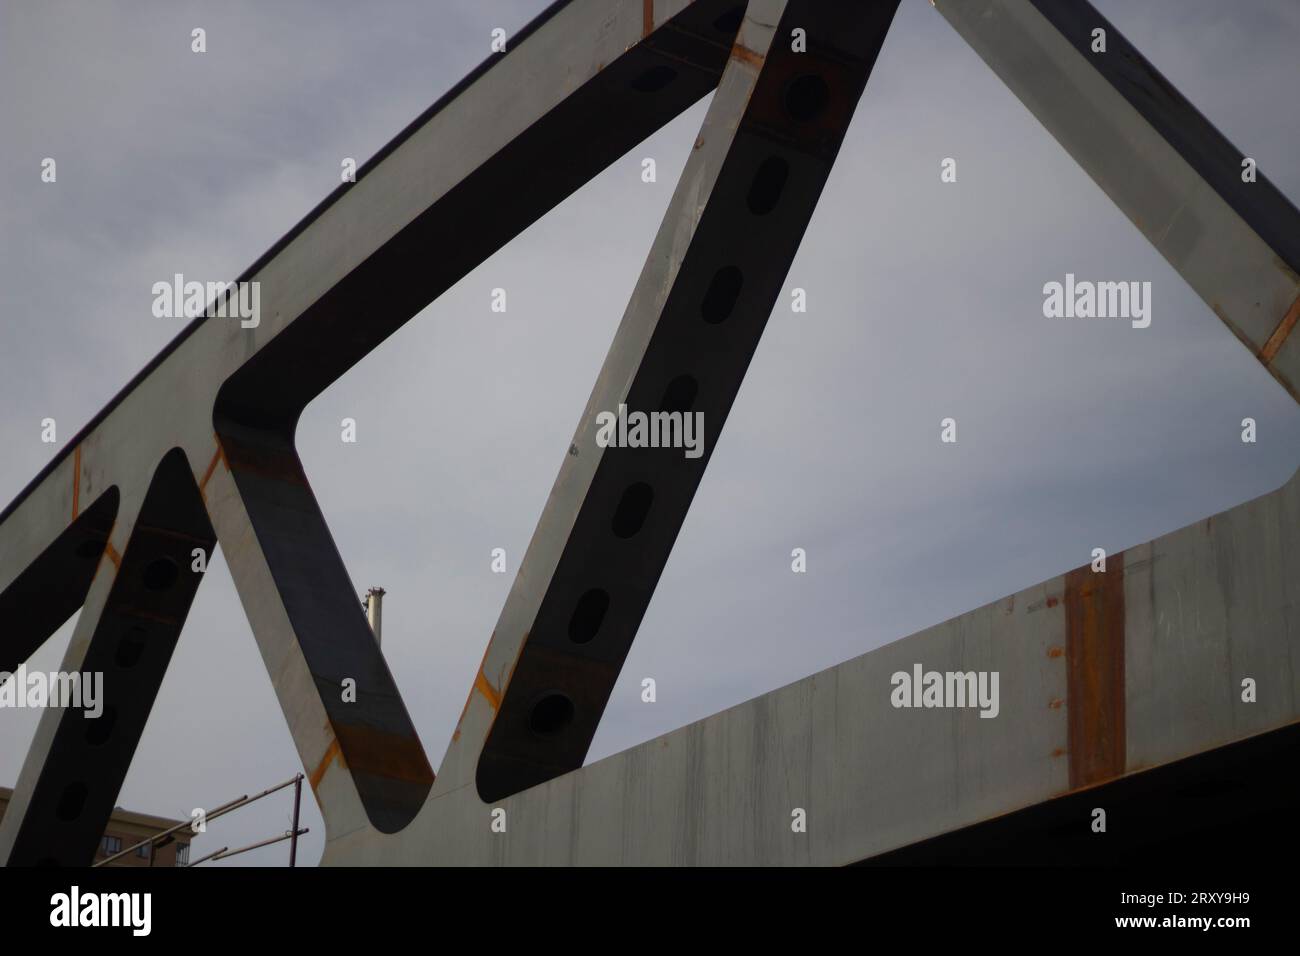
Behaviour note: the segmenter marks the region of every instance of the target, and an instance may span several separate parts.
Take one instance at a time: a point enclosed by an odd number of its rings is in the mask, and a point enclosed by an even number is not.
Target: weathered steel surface
[[[1107,571],[1077,570],[585,768],[581,762],[853,112],[897,4],[774,0],[574,0],[557,4],[411,126],[240,278],[261,282],[262,323],[252,330],[226,319],[196,320],[0,516],[0,667],[23,660],[79,605],[83,607],[63,668],[105,669],[117,720],[91,734],[79,716],[46,711],[0,830],[0,860],[86,863],[142,730],[197,582],[187,556],[219,539],[327,827],[326,863],[847,863],[1300,720],[1300,682],[1291,631],[1298,593],[1294,562],[1300,482],[1108,560]],[[359,606],[292,443],[294,423],[312,398],[451,284],[627,149],[713,88],[718,89],[525,557],[436,780]],[[1048,0],[936,0],[940,10],[1293,396],[1300,360],[1294,337],[1300,216],[1264,179],[1243,189],[1237,152],[1087,4]],[[594,415],[626,401],[632,408],[706,411],[706,455],[688,460],[679,449],[609,449],[596,445]],[[891,676],[914,668],[1000,674],[998,712],[893,707]],[[67,598],[23,614],[27,594],[62,587]],[[1091,55],[1085,37],[1105,27],[1112,60]],[[807,54],[789,48],[794,26],[807,31]],[[341,702],[343,678],[357,681],[357,703]],[[1246,677],[1259,682],[1257,703],[1240,700]],[[505,833],[492,830],[492,809],[505,810]],[[807,813],[807,832],[790,827],[796,809]]]
[[[156,466],[172,449],[181,449],[201,490],[304,765],[311,776],[331,833],[369,824],[392,830],[412,819],[431,783],[432,772],[359,608],[292,448],[292,425],[307,402],[466,272],[611,162],[716,86],[737,28],[735,0],[657,0],[648,25],[642,0],[559,2],[510,41],[509,53],[495,57],[439,101],[239,278],[261,285],[261,322],[253,329],[223,318],[194,320],[0,516],[0,603],[16,600],[34,564],[52,571],[64,561],[38,562],[52,548],[77,547],[83,530],[69,528],[81,505],[109,492],[121,497],[109,549],[123,554]],[[12,804],[25,809],[45,763],[60,763],[59,714],[45,713]],[[65,668],[79,665],[119,569],[102,559],[90,587]],[[21,659],[49,635],[51,620],[20,619],[2,623],[6,655]],[[8,859],[25,813],[10,811],[0,827],[0,858]],[[338,681],[345,674],[358,682],[358,702],[340,712]],[[91,859],[95,842],[83,840],[58,858],[70,863]],[[104,746],[130,754],[136,741],[125,728]],[[75,575],[36,582],[47,587],[77,583]]]
[[[362,832],[329,843],[325,863],[604,864],[848,864],[1075,791],[1300,721],[1300,653],[1289,629],[1300,607],[1295,558],[1300,546],[1300,479],[1299,474],[1276,492],[1109,558],[1104,574],[1083,567],[508,798],[485,804],[470,786],[434,795],[408,831],[392,837]],[[920,663],[927,671],[1000,671],[999,716],[982,719],[976,709],[897,709],[890,704],[891,675]],[[1072,751],[1072,707],[1095,705],[1071,697],[1079,666],[1096,669],[1103,695],[1118,690],[1127,716],[1117,758],[1098,759],[1095,740],[1083,740],[1083,752]],[[1106,683],[1117,668],[1104,653],[1074,664],[1069,653],[1071,600],[1090,601],[1104,621],[1123,593],[1122,686]],[[489,832],[492,807],[506,810],[507,833]],[[1241,701],[1241,680],[1258,681],[1258,702]],[[791,832],[793,809],[807,810],[807,833]]]
[[[580,767],[606,704],[811,216],[893,16],[896,4],[833,5],[793,1],[753,3],[591,396],[485,655],[480,678],[502,692],[499,707],[485,694],[472,692],[436,792],[466,783],[464,753],[476,759],[475,783],[483,799],[494,800]],[[676,448],[599,448],[595,416],[620,406],[642,411],[680,411],[703,416],[702,455],[693,458]],[[807,31],[807,51],[795,53],[787,40],[796,26]]]
[[[1091,564],[1070,572],[1065,577],[1063,603],[1066,615],[1067,713],[1069,730],[1070,784],[1078,788],[1123,774],[1126,764],[1125,729],[1125,619],[1124,554],[1108,557],[1104,572],[1094,571]]]
[[[79,709],[45,711],[20,779],[27,785],[17,788],[4,821],[14,820],[0,831],[0,851],[8,863],[22,865],[56,864],[79,858],[88,844],[93,849],[102,835],[202,576],[190,571],[195,548],[209,555],[216,541],[194,479],[179,449],[162,458],[138,511],[120,524],[132,528],[118,557],[115,544],[101,545],[100,567],[114,570],[96,575],[61,669],[102,674],[102,714],[91,720]]]
[[[1300,400],[1300,345],[1287,335],[1275,336],[1300,297],[1300,233],[1296,208],[1260,172],[1254,182],[1242,181],[1244,153],[1227,141],[1091,4],[1077,0],[935,0],[937,9],[1234,333],[1293,396]],[[1094,30],[1105,30],[1106,52],[1092,52]]]

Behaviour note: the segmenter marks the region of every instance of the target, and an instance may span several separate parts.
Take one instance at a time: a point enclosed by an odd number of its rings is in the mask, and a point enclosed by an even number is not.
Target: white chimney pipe
[[[377,643],[381,643],[382,625],[382,601],[386,591],[380,587],[371,587],[365,594],[365,604],[369,625],[375,637]]]

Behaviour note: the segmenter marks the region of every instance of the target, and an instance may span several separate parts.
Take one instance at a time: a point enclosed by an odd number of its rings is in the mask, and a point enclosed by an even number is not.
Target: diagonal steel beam
[[[5,625],[4,639],[0,643],[0,672],[11,673],[34,652],[81,607],[99,569],[118,513],[120,494],[116,488],[108,488],[83,509],[78,499],[67,527],[0,595],[0,619]],[[50,587],[51,582],[58,582],[58,587]]]
[[[392,676],[363,615],[358,612],[354,589],[291,445],[264,441],[259,435],[238,429],[222,433],[222,457],[205,489],[205,497],[237,590],[313,788],[328,826],[341,833],[367,820],[382,833],[398,830],[416,814],[435,778]]]
[[[101,541],[98,568],[60,669],[100,681],[96,717],[81,709],[44,709],[12,799],[0,827],[0,859],[11,865],[89,865],[109,818],[202,576],[192,570],[195,549],[210,557],[216,540],[184,454],[177,450],[163,457],[142,500],[126,494],[107,543]]]
[[[33,587],[53,588],[66,563],[57,553],[84,496],[111,486],[127,501],[143,500],[155,465],[179,448],[210,509],[281,704],[330,826],[338,833],[368,825],[395,830],[415,814],[432,776],[404,707],[354,603],[339,598],[352,592],[292,446],[293,426],[306,403],[473,267],[608,164],[716,86],[738,23],[737,0],[562,0],[509,40],[509,52],[493,57],[422,115],[238,279],[260,284],[261,320],[249,329],[228,319],[196,318],[0,515],[0,606],[12,605]],[[21,661],[44,638],[45,619],[0,634],[6,657]],[[50,754],[37,749],[29,760],[18,790],[32,793]],[[357,680],[358,699],[345,718],[339,711],[337,682],[345,676]],[[40,818],[45,840],[94,819],[80,813],[75,821]],[[27,816],[44,812],[34,805],[8,815],[5,824],[29,832]],[[122,732],[111,746],[129,758],[137,738]],[[100,612],[90,603],[82,614],[89,629]]]
[[[618,675],[803,236],[896,9],[893,1],[850,5],[752,0],[720,83],[510,593],[444,765],[439,791],[475,781],[484,800],[498,799],[580,767]],[[688,457],[682,448],[602,448],[596,443],[598,414],[615,413],[621,404],[631,412],[677,412],[702,416],[704,431],[700,457]],[[796,27],[807,35],[807,51],[793,48]]]
[[[954,28],[1289,393],[1300,402],[1300,344],[1290,336],[1300,312],[1300,213],[1262,173],[1244,177],[1247,155],[1235,147],[1087,0],[935,0],[935,5]]]

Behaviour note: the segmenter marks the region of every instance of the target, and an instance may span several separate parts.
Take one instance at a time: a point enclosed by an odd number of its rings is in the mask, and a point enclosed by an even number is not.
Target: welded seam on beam
[[[1096,784],[1124,774],[1126,767],[1125,616],[1124,555],[1120,553],[1106,558],[1106,571],[1093,571],[1091,564],[1067,573],[1065,582],[1068,746],[1069,780],[1071,790]]]
[[[1300,297],[1296,298],[1282,320],[1257,355],[1265,365],[1270,365],[1282,346],[1287,340],[1300,316]]]

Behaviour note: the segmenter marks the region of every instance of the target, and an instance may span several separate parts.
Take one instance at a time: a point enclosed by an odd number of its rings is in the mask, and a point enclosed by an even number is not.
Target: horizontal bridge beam
[[[1108,558],[1104,573],[1085,566],[511,796],[486,804],[469,788],[434,796],[414,823],[396,838],[358,833],[327,845],[323,864],[440,863],[471,865],[846,865],[1300,722],[1300,675],[1290,623],[1300,611],[1300,472],[1283,489]],[[914,674],[918,664],[924,672],[998,674],[996,709],[980,705],[895,707],[896,673]],[[1070,824],[1090,835],[1092,802]],[[1108,820],[1111,830],[1131,832],[1132,821],[1117,815]],[[1256,681],[1256,701],[1243,700],[1243,679]],[[800,809],[806,828],[798,833],[792,826]]]

